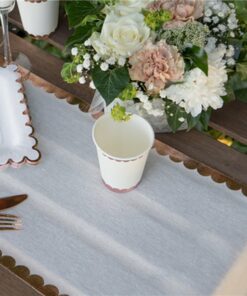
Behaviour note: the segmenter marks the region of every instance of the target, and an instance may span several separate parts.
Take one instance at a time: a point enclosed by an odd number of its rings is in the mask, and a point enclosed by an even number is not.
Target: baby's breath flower
[[[116,58],[114,57],[112,57],[106,60],[106,62],[110,65],[114,65],[116,62]]]
[[[126,58],[122,57],[121,56],[118,60],[118,65],[120,66],[124,66],[126,62]]]
[[[83,69],[83,65],[82,64],[78,64],[80,65],[77,65],[76,70],[78,73],[82,73]]]
[[[92,45],[91,40],[89,39],[87,39],[84,43],[85,46],[87,47]]]
[[[90,60],[86,59],[85,61],[84,59],[83,66],[86,70],[87,70],[91,69],[90,68],[91,63]]]
[[[219,21],[219,17],[218,16],[214,16],[212,19],[215,24],[217,24]]]
[[[98,62],[100,59],[100,58],[99,54],[95,54],[93,57],[94,61]]]
[[[103,71],[107,71],[109,68],[109,64],[105,62],[103,62],[100,66],[101,70]]]
[[[71,49],[71,53],[74,57],[75,56],[78,54],[78,49],[79,48],[75,47]]]
[[[79,83],[81,84],[85,84],[86,82],[86,80],[84,76],[81,76],[79,79]]]
[[[93,81],[91,81],[89,85],[90,88],[92,89],[96,89],[95,85]]]
[[[83,57],[83,59],[87,60],[91,58],[90,54],[86,53]]]

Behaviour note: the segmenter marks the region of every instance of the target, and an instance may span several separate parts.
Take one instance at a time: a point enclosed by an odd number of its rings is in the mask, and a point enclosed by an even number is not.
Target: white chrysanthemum
[[[196,68],[188,72],[185,76],[185,82],[181,84],[176,84],[172,85],[163,91],[162,95],[166,94],[166,97],[179,105],[184,108],[187,113],[191,113],[192,116],[195,117],[200,114],[203,110],[206,110],[210,107],[214,109],[222,108],[223,104],[222,96],[226,95],[225,83],[228,79],[224,61],[221,59],[223,58],[221,50],[216,50],[208,54],[209,60],[209,67],[208,76],[204,75],[206,74],[198,68]]]

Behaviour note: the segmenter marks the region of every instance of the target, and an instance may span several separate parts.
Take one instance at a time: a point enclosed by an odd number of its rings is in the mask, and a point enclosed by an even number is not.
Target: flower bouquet
[[[111,105],[112,116],[117,120],[128,120],[130,111],[139,114],[148,119],[157,131],[167,131],[166,126],[174,132],[180,129],[189,129],[196,127],[202,130],[207,128],[212,110],[222,108],[224,103],[235,98],[244,99],[244,94],[247,87],[247,34],[245,33],[247,20],[247,9],[245,1],[198,0],[85,0],[83,1],[67,1],[65,7],[69,21],[69,25],[75,29],[73,34],[68,41],[68,46],[72,47],[72,61],[65,64],[62,70],[62,77],[69,83],[79,83],[84,84],[89,79],[91,88],[96,89],[107,105]]]

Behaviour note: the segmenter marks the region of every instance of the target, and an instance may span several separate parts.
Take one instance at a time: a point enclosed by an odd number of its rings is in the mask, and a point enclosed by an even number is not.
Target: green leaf
[[[88,0],[80,1],[76,0],[78,1],[66,1],[65,10],[68,17],[69,25],[70,28],[76,27],[80,26],[83,22],[86,17],[87,19],[89,15],[96,15],[100,13],[104,6],[105,5],[101,4],[100,5],[93,1]]]
[[[165,112],[167,116],[167,120],[170,127],[174,133],[176,132],[183,123],[183,121],[181,121],[181,118],[185,118],[186,114],[183,108],[180,107],[175,103],[171,101],[166,101]]]
[[[192,46],[187,46],[184,51],[184,57],[190,61],[192,68],[200,68],[207,76],[208,74],[208,57],[206,52],[204,49],[194,45]]]
[[[247,154],[247,145],[245,145],[239,142],[235,141],[234,141],[232,145],[232,149],[233,148],[242,153]]]
[[[187,130],[189,131],[196,126],[197,126],[198,123],[200,119],[200,115],[199,115],[195,117],[193,117],[190,113],[188,114],[187,115],[187,120],[188,128]]]
[[[76,28],[72,35],[69,37],[66,43],[66,47],[70,47],[74,45],[75,44],[83,43],[85,41],[90,37],[92,33],[94,28],[94,24],[92,23],[88,23],[88,24],[82,27],[80,27]]]
[[[243,62],[241,63],[237,63],[236,70],[239,73],[241,80],[247,80],[247,62]]]
[[[208,130],[208,126],[212,111],[212,109],[210,108],[206,111],[202,111],[202,114],[201,112],[199,120],[196,126],[196,128],[200,131],[206,131]]]
[[[247,80],[241,80],[241,78],[239,74],[238,73],[234,73],[236,74],[232,75],[229,81],[229,82],[231,85],[237,100],[239,100],[247,103]]]
[[[126,67],[116,68],[112,70],[104,71],[101,70],[99,66],[98,66],[93,69],[92,74],[92,78],[97,89],[105,100],[108,106],[114,99],[118,97],[121,92],[126,88],[130,80],[128,69]]]

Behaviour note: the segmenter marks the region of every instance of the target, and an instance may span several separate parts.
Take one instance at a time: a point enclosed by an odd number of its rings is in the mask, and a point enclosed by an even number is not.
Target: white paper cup
[[[31,35],[38,37],[44,37],[54,32],[57,27],[58,23],[59,13],[59,0],[49,0],[38,2],[32,2],[24,0],[17,0],[18,5],[21,18],[23,26],[25,31]]]
[[[93,140],[96,146],[102,179],[106,186],[113,191],[118,192],[127,192],[135,188],[140,183],[149,152],[153,145],[154,141],[154,132],[150,124],[143,118],[137,115],[132,115],[130,120],[126,122],[118,122],[113,120],[112,116],[108,113],[99,118],[94,125],[92,133]]]

